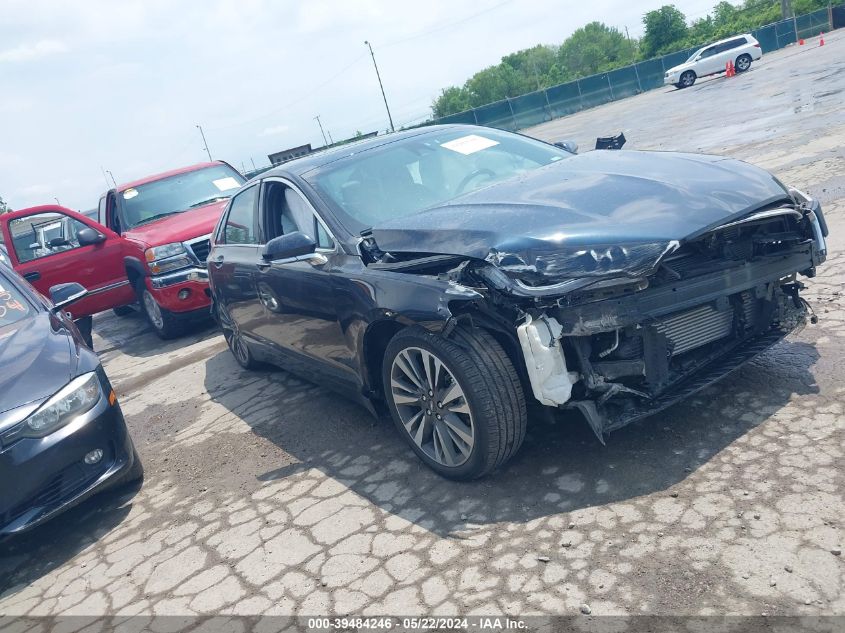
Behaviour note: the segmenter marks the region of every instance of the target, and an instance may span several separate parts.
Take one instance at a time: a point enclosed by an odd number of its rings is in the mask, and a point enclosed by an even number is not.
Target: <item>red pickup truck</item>
[[[129,312],[136,299],[154,331],[162,338],[171,338],[182,333],[192,317],[207,315],[209,306],[206,259],[210,246],[210,235],[229,198],[244,182],[243,176],[228,164],[217,161],[179,169],[124,184],[103,194],[98,207],[99,223],[86,216],[56,205],[40,206],[0,215],[0,241],[5,244],[11,265],[43,294],[47,294],[50,286],[67,282],[79,282],[89,290],[89,296],[72,306],[73,317],[78,319],[112,308],[119,314]]]

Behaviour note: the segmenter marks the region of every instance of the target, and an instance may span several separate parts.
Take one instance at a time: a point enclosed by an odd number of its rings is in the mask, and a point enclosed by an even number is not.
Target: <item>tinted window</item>
[[[0,274],[0,329],[19,321],[29,315],[32,309],[26,298],[13,286],[9,283]]]
[[[9,224],[14,249],[19,261],[22,263],[80,247],[76,237],[78,231],[87,226],[82,223],[64,214],[55,212],[46,212],[12,220]]]
[[[239,194],[232,200],[224,229],[224,243],[231,244],[259,244],[255,230],[256,224],[257,196],[258,186],[252,186]]]
[[[243,177],[227,165],[217,165],[172,176],[127,189],[119,193],[122,207],[121,211],[123,228],[130,228],[169,215],[231,197],[244,182]]]
[[[319,221],[311,205],[298,191],[279,182],[270,181],[265,184],[265,222],[268,240],[281,235],[299,231],[307,235],[316,241],[319,248],[331,248],[335,245],[328,233]]]
[[[713,46],[706,49],[701,53],[700,58],[703,59],[712,56],[718,52],[718,51],[717,47]]]
[[[569,152],[533,139],[497,130],[479,129],[478,131],[448,130],[406,138],[339,160],[315,171],[308,179],[324,197],[334,203],[348,221],[350,231],[355,232],[381,221],[413,214],[466,193],[573,156]]]

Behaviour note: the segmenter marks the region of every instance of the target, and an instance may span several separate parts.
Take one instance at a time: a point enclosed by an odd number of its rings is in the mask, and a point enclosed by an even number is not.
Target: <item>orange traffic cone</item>
[[[805,43],[803,38],[802,38],[800,39],[799,40],[799,45],[803,46],[804,44]]]
[[[820,39],[819,46],[824,46],[825,42],[824,41],[824,34],[822,31],[820,34]]]

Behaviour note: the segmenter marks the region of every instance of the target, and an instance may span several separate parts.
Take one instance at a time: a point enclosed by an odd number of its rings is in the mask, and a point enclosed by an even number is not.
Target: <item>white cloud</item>
[[[283,134],[290,129],[288,125],[279,125],[265,128],[262,132],[260,132],[259,136],[273,136]]]
[[[41,40],[33,44],[23,44],[17,47],[0,52],[0,63],[5,62],[23,62],[35,60],[51,55],[63,53],[68,50],[66,46],[63,42],[56,40]]]

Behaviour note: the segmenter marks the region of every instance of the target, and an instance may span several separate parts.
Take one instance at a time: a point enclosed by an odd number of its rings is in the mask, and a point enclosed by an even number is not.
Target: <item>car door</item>
[[[207,261],[213,281],[219,319],[223,328],[234,327],[246,338],[256,338],[255,332],[264,314],[256,290],[254,276],[257,264],[261,259],[262,246],[259,240],[258,219],[258,206],[259,184],[246,188],[233,197],[224,214],[220,229]]]
[[[124,263],[125,242],[120,236],[83,215],[62,207],[38,207],[32,209],[6,215],[0,219],[12,267],[45,296],[49,296],[49,288],[60,283],[76,282],[81,284],[90,292],[87,297],[73,304],[69,310],[75,319],[132,303],[136,298],[126,275]],[[78,237],[79,231],[90,228],[100,237],[97,243],[81,245]]]
[[[260,299],[266,313],[260,331],[263,338],[269,341],[281,355],[280,362],[284,364],[295,363],[294,369],[317,376],[322,380],[330,380],[341,387],[356,380],[348,361],[348,347],[339,322],[336,302],[333,291],[331,267],[338,250],[334,239],[305,195],[292,183],[282,178],[269,178],[264,181],[261,196],[261,223],[265,241],[299,230],[316,241],[317,247],[314,257],[307,260],[282,260],[262,263],[257,267],[256,282]]]
[[[718,46],[714,45],[703,50],[696,65],[696,74],[700,77],[716,73],[720,70],[724,70],[724,66],[720,64],[720,58],[718,55]]]

